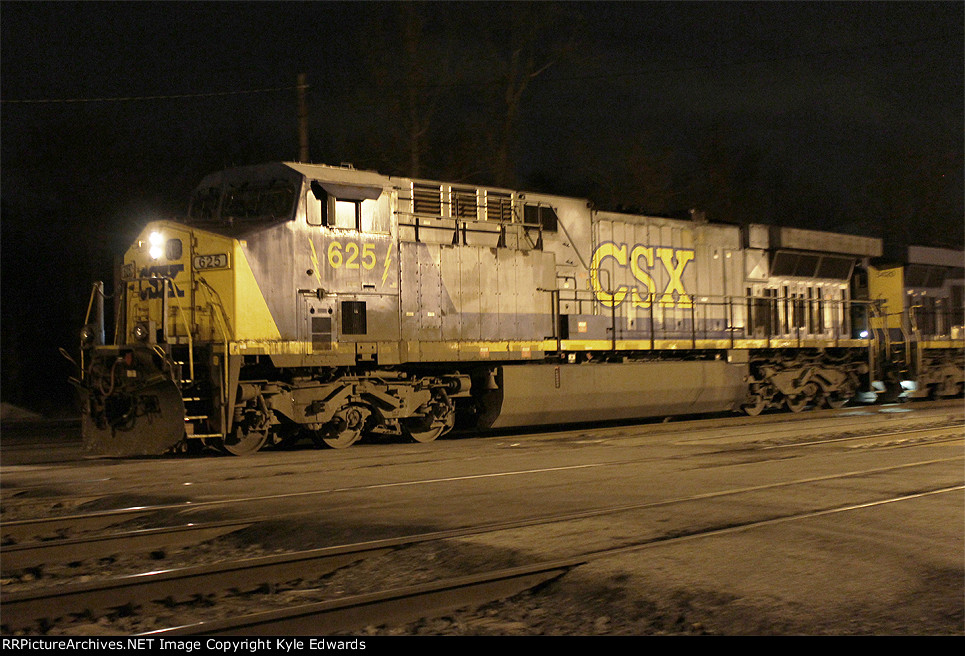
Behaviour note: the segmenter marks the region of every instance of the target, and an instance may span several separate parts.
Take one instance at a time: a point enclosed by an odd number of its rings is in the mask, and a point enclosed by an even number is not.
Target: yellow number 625
[[[329,245],[327,252],[328,261],[331,267],[337,269],[343,266],[350,268],[359,268],[358,260],[360,255],[359,246],[353,242],[346,244],[344,253],[342,244],[337,241],[332,241]],[[370,270],[375,269],[377,262],[377,256],[375,252],[375,245],[371,243],[367,243],[362,246],[361,253],[361,264],[365,269]],[[348,254],[348,261],[344,258]]]

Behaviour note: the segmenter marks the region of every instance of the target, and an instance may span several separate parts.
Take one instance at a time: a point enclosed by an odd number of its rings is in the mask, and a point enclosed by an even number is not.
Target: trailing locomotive
[[[963,359],[961,346],[963,338],[965,282],[965,259],[962,252],[951,249],[911,246],[878,261],[868,268],[868,296],[876,301],[875,310],[879,316],[871,323],[877,330],[881,361],[878,385],[888,384],[907,398],[957,395],[962,393],[963,379],[962,373]]]
[[[428,442],[456,427],[484,428],[739,410],[755,415],[768,408],[838,407],[876,383],[887,389],[912,379],[916,393],[961,394],[962,319],[953,311],[925,337],[905,300],[880,297],[886,269],[871,266],[883,255],[878,239],[756,225],[745,228],[708,223],[698,213],[681,220],[596,211],[586,200],[493,188],[392,177],[346,167],[279,163],[221,171],[201,180],[184,221],[150,222],[125,255],[116,290],[113,340],[104,339],[103,285],[95,284],[82,341],[79,386],[84,396],[84,446],[92,453],[115,455],[155,454],[210,443],[238,455],[306,437],[335,448],[349,446],[364,435],[401,435]]]

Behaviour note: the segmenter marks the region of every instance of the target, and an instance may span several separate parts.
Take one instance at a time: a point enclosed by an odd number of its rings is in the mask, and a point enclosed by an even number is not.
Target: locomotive
[[[149,222],[125,254],[115,283],[113,337],[107,339],[103,283],[95,283],[81,337],[80,377],[84,448],[94,455],[153,455],[210,444],[238,456],[305,438],[340,449],[366,436],[399,436],[426,443],[458,427],[468,430],[743,410],[753,416],[769,408],[840,407],[865,390],[952,396],[962,390],[961,253],[913,252],[927,271],[885,264],[879,239],[784,227],[711,224],[698,212],[683,220],[597,210],[584,199],[498,188],[388,176],[351,167],[284,162],[224,170],[204,178],[194,192],[185,219]],[[947,298],[929,322],[916,321],[923,300],[941,293]],[[907,295],[904,288],[915,281],[934,285]]]

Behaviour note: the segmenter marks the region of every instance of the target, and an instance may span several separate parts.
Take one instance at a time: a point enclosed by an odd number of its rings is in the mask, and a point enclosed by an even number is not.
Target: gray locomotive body
[[[769,407],[839,406],[870,385],[882,356],[868,301],[852,298],[852,275],[882,253],[878,239],[792,229],[711,224],[696,213],[684,220],[597,211],[586,200],[470,185],[391,177],[347,167],[278,163],[211,174],[198,185],[186,221],[150,223],[126,255],[114,344],[87,343],[83,386],[88,398],[85,438],[92,450],[124,454],[150,430],[142,417],[152,413],[180,419],[152,446],[215,442],[237,454],[307,435],[336,447],[350,445],[365,434],[403,434],[423,442],[461,425],[476,428],[628,418],[743,409],[754,415]]]

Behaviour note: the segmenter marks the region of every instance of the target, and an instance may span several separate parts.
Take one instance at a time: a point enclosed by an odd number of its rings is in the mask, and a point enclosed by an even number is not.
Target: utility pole
[[[309,162],[308,131],[308,117],[306,95],[307,84],[306,83],[306,76],[303,72],[297,75],[298,106],[299,118],[299,141],[300,145],[299,156],[299,161],[305,163]]]

